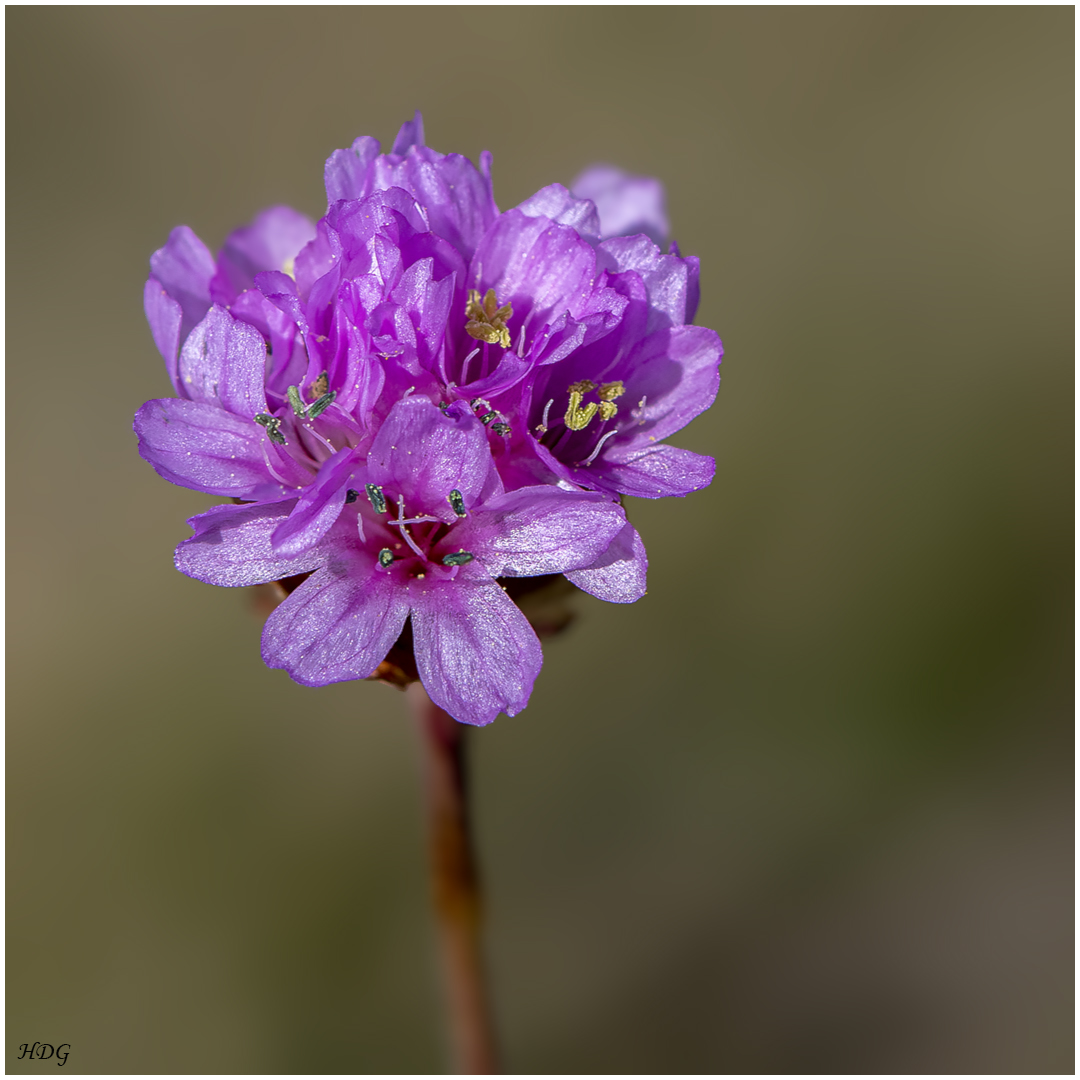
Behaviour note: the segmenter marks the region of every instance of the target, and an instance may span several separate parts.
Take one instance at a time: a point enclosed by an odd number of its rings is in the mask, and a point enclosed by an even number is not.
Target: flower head
[[[418,673],[432,698],[460,720],[478,724],[524,707],[541,662],[537,637],[497,580],[562,573],[585,591],[614,602],[631,602],[645,593],[645,549],[619,504],[621,495],[683,495],[711,481],[713,461],[663,442],[709,405],[716,394],[721,345],[713,331],[691,325],[697,302],[698,261],[660,250],[650,235],[619,236],[628,222],[659,237],[667,228],[657,182],[594,171],[579,179],[575,194],[554,184],[502,214],[493,201],[488,154],[478,170],[468,159],[427,149],[419,116],[403,128],[388,155],[367,137],[330,156],[325,170],[329,208],[318,224],[283,206],[268,210],[230,236],[216,260],[188,228],[177,229],[153,259],[144,298],[149,322],[178,396],[148,402],[135,417],[141,452],[161,475],[175,483],[240,501],[192,519],[195,535],[176,550],[179,570],[215,585],[247,585],[310,574],[270,617],[263,636],[264,660],[309,686],[372,675],[409,623]]]

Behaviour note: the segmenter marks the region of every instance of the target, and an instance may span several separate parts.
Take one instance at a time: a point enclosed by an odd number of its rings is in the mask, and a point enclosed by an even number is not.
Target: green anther
[[[371,504],[376,513],[385,513],[387,509],[387,503],[381,487],[370,483],[365,485],[365,490]]]
[[[378,560],[381,567],[386,568],[394,561],[394,556],[389,548],[382,548],[378,555]]]
[[[450,504],[456,516],[461,517],[465,517],[467,513],[461,492],[454,488],[447,497],[447,500]]]
[[[254,420],[265,428],[267,434],[271,441],[279,445],[287,445],[287,442],[280,430],[281,420],[264,413],[255,415]]]
[[[500,436],[509,436],[511,432],[510,425],[504,422],[498,422],[491,425],[492,432]]]
[[[445,555],[442,560],[443,564],[449,566],[459,566],[471,562],[474,558],[473,554],[463,551],[458,552]]]
[[[308,407],[308,418],[314,420],[320,415],[333,403],[336,398],[336,391],[332,391],[323,395]]]
[[[481,423],[485,424],[485,425],[489,423],[499,415],[494,411],[489,411],[480,417]]]
[[[288,386],[287,391],[288,399],[296,416],[302,419],[306,417],[306,410],[301,397],[298,387],[294,386]]]

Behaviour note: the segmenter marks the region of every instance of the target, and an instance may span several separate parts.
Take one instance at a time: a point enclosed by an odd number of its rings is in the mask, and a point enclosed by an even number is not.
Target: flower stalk
[[[411,684],[407,692],[419,726],[427,804],[431,885],[443,971],[444,990],[455,1074],[493,1074],[499,1072],[481,945],[482,906],[479,880],[470,829],[464,740],[468,729],[431,701],[420,683]]]

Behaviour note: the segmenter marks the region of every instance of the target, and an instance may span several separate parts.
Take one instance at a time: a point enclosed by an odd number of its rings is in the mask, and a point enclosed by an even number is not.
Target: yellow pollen
[[[466,326],[467,333],[475,339],[491,344],[499,344],[504,348],[510,348],[511,342],[507,322],[512,316],[512,306],[508,304],[499,307],[494,289],[489,288],[482,302],[478,290],[473,289],[468,292],[466,315],[469,321]]]
[[[624,384],[620,381],[603,384],[598,390],[598,396],[602,402],[610,402],[615,400],[625,393],[625,389]]]
[[[568,392],[583,395],[595,389],[595,384],[587,379],[585,379],[568,386]]]
[[[580,389],[570,388],[569,393],[569,404],[564,418],[564,422],[567,428],[574,431],[583,430],[588,425],[599,409],[599,405],[593,401],[581,409],[583,393]],[[580,386],[585,384],[579,383],[574,386]],[[588,384],[590,390],[593,384]]]
[[[612,401],[606,400],[602,400],[599,406],[599,413],[601,421],[607,421],[617,414],[617,407]]]

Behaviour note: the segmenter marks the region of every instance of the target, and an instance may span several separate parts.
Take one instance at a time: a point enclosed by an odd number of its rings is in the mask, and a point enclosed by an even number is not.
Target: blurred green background
[[[503,209],[599,160],[664,179],[676,238],[702,261],[701,323],[719,330],[727,349],[718,404],[674,441],[718,458],[714,486],[688,498],[629,506],[651,554],[650,595],[631,608],[580,598],[575,628],[551,644],[529,710],[475,734],[476,819],[490,905],[489,957],[510,1072],[1072,1072],[1071,732],[1073,17],[1071,8],[49,8],[7,9],[8,706],[8,1072],[55,1072],[55,1061],[17,1061],[20,1042],[70,1043],[73,1072],[430,1072],[445,1068],[413,724],[397,691],[367,682],[310,691],[262,667],[252,594],[203,586],[172,569],[172,549],[212,498],[165,484],[137,455],[130,417],[144,400],[171,392],[140,310],[148,257],[183,222],[217,249],[228,231],[273,202],[323,212],[322,161],[361,133],[384,140],[419,106],[435,149],[495,153],[496,195]]]

